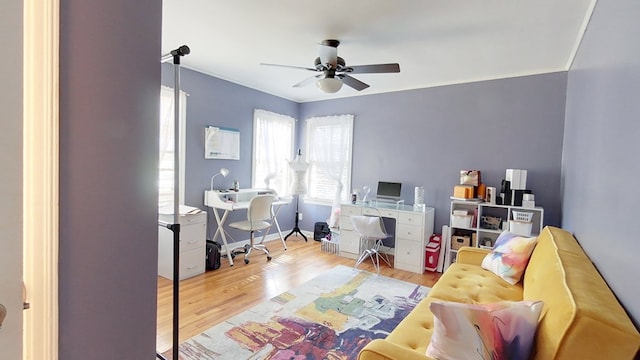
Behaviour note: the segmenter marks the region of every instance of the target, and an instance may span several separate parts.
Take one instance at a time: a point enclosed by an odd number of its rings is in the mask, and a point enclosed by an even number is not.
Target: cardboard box
[[[464,246],[470,246],[471,244],[471,236],[465,235],[452,235],[451,240],[451,248],[455,250],[456,250]]]
[[[475,191],[474,186],[470,185],[457,185],[455,186],[454,187],[454,192],[453,196],[457,198],[470,199],[474,198],[474,193]]]

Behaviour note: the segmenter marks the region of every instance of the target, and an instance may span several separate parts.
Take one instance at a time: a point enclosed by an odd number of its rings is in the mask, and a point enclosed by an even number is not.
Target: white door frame
[[[23,115],[24,119],[23,166],[23,264],[25,291],[25,300],[31,307],[23,313],[23,359],[58,360],[58,248],[59,226],[59,58],[59,0],[24,0],[23,67]]]

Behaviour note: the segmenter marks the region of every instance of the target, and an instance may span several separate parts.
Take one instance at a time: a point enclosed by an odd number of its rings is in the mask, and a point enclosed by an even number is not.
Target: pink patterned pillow
[[[495,359],[524,360],[528,359],[532,348],[539,317],[543,307],[543,302],[539,301],[501,302],[486,304],[470,304],[440,301],[433,301],[430,305],[430,309],[434,315],[434,330],[425,355],[441,360],[450,359]]]
[[[519,282],[523,275],[531,255],[537,243],[537,237],[523,237],[504,230],[499,236],[495,243],[492,252],[485,257],[482,262],[481,267],[494,273],[509,283],[513,285]]]

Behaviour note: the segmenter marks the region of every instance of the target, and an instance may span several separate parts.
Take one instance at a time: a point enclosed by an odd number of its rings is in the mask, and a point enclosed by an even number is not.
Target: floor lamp
[[[298,208],[299,198],[300,195],[306,194],[307,188],[306,190],[305,177],[306,173],[309,166],[309,163],[303,161],[301,157],[301,151],[299,148],[296,158],[292,161],[289,162],[290,166],[294,173],[294,180],[291,189],[291,194],[296,195],[296,205],[295,224],[293,230],[289,234],[284,237],[285,242],[289,237],[295,233],[299,234],[303,237],[305,241],[308,241],[306,236],[302,233],[298,225],[299,219],[299,212]]]
[[[170,224],[159,220],[159,225],[167,228],[173,232],[173,315],[172,333],[173,337],[172,342],[172,359],[177,360],[179,347],[179,253],[180,234],[179,211],[179,156],[174,156],[174,190],[173,213],[173,223]],[[180,128],[179,124],[180,116],[180,58],[185,55],[189,54],[190,50],[188,46],[184,45],[160,57],[162,63],[167,62],[172,60],[174,67],[174,148],[179,150]],[[167,360],[163,355],[156,353],[157,358]]]

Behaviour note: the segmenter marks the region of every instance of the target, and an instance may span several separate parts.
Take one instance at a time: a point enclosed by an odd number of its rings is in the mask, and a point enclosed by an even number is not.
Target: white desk
[[[220,236],[224,245],[227,257],[231,266],[233,266],[233,260],[231,254],[231,250],[228,245],[224,228],[229,213],[236,210],[244,210],[248,209],[250,200],[257,195],[272,194],[276,195],[275,191],[268,189],[241,189],[237,191],[210,190],[204,192],[204,204],[212,209],[217,224],[217,228],[212,240],[215,241]],[[277,198],[273,203],[272,210],[273,221],[271,226],[275,225],[283,245],[286,251],[286,244],[277,220],[277,215],[281,206],[291,202],[291,198]],[[271,228],[270,226],[264,232],[261,242],[262,244]],[[225,210],[221,217],[218,210]]]
[[[422,274],[425,270],[425,256],[426,244],[433,233],[434,225],[434,208],[428,207],[418,210],[409,205],[391,204],[378,202],[373,205],[360,203],[354,204],[341,204],[339,247],[340,255],[349,258],[357,259],[360,253],[360,239],[358,235],[353,229],[350,219],[350,215],[363,215],[378,216],[395,219],[396,223],[395,229],[394,268]]]

